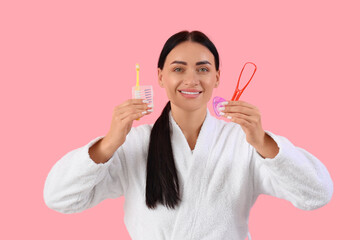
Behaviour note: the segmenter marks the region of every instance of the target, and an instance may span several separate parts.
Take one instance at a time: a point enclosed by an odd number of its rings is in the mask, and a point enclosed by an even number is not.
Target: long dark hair
[[[171,110],[170,100],[163,110],[161,115],[154,124],[151,132],[147,162],[146,195],[146,205],[150,208],[156,208],[157,201],[169,208],[175,208],[181,200],[180,197],[178,176],[174,160],[171,142],[170,133],[169,111]],[[171,50],[179,44],[186,41],[197,42],[208,48],[214,56],[216,70],[219,70],[219,56],[215,46],[205,34],[199,31],[181,31],[171,36],[166,42],[161,52],[158,62],[158,67],[162,70],[167,56]]]

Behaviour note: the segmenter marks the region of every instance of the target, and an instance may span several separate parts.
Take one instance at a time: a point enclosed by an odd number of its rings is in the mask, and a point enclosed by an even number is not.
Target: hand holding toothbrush
[[[149,107],[147,102],[142,99],[130,99],[115,107],[113,113],[110,129],[106,135],[106,136],[96,143],[89,149],[89,153],[90,157],[94,162],[99,163],[103,163],[107,162],[119,147],[125,142],[127,134],[130,132],[132,125],[133,121],[151,113],[152,111],[152,107]]]
[[[152,112],[154,107],[153,102],[153,95],[152,86],[139,86],[139,64],[136,64],[137,79],[136,86],[133,87],[132,91],[133,99],[130,99],[115,107],[109,132],[107,133],[105,137],[93,145],[89,150],[89,154],[92,160],[98,163],[104,163],[108,161],[114,153],[125,141],[127,135],[130,131],[134,120],[140,120],[140,118]]]
[[[106,140],[111,142],[115,150],[122,145],[131,129],[133,121],[151,113],[152,111],[152,107],[149,107],[147,101],[143,99],[130,99],[115,107],[113,113],[110,129],[106,136],[105,135]]]
[[[133,99],[130,99],[115,107],[112,121],[110,129],[104,140],[112,143],[109,146],[113,146],[114,151],[120,146],[122,145],[125,140],[127,135],[131,129],[134,120],[140,120],[140,118],[152,112],[153,110],[153,96],[152,87],[148,86],[144,87],[139,85],[139,71],[140,69],[139,64],[136,64],[136,86],[133,87],[132,91]]]

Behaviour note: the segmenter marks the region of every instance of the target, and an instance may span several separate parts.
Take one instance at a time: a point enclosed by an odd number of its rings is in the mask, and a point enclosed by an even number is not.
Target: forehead
[[[176,60],[179,61],[184,61],[190,64],[194,64],[199,61],[203,61],[205,60],[209,61],[213,66],[214,64],[214,60],[215,60],[213,55],[208,48],[198,43],[187,41],[182,43],[181,43],[175,47],[171,50],[166,58],[166,64],[170,64],[171,62]]]

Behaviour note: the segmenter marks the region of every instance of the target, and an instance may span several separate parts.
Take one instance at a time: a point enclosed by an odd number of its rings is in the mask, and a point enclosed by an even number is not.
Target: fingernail
[[[150,105],[146,105],[151,108],[152,106],[153,108],[153,104],[148,104]]]
[[[149,103],[149,101],[145,100],[141,101],[144,103]]]
[[[142,114],[146,114],[147,112],[148,111],[144,111],[143,113],[142,111]]]
[[[227,116],[228,120],[229,119],[233,118],[231,116]]]
[[[225,114],[222,112],[220,112],[219,115],[221,115],[221,116]]]
[[[223,105],[227,105],[229,103],[227,101],[225,102],[220,103]]]
[[[218,110],[221,111],[225,110],[225,107],[219,107]]]
[[[153,112],[153,109],[148,109],[147,112]]]

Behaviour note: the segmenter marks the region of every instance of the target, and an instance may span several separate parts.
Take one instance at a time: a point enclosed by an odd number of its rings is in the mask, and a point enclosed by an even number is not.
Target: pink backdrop
[[[304,211],[296,208],[286,201],[263,195],[259,198],[251,212],[249,226],[253,239],[360,239],[355,216],[359,214],[359,165],[359,94],[359,6],[358,1],[297,1],[208,1],[204,2],[188,1],[94,1],[29,1],[13,0],[0,2],[0,27],[1,131],[1,224],[0,239],[130,239],[123,221],[123,198],[106,200],[95,207],[81,213],[69,215],[61,214],[47,208],[43,199],[44,182],[52,166],[69,151],[84,145],[97,136],[106,134],[110,126],[113,108],[131,96],[131,88],[135,83],[135,62],[140,64],[140,79],[142,84],[153,84],[155,93],[155,111],[136,124],[153,123],[160,113],[167,100],[165,92],[157,84],[157,61],[162,47],[168,37],[181,30],[201,30],[211,38],[220,52],[221,84],[213,94],[230,98],[242,65],[247,61],[254,61],[258,67],[257,74],[240,99],[260,107],[264,129],[286,137],[296,145],[305,149],[320,159],[327,167],[334,182],[334,194],[330,204],[315,211]]]

